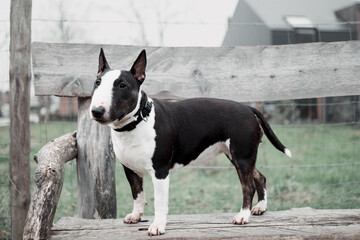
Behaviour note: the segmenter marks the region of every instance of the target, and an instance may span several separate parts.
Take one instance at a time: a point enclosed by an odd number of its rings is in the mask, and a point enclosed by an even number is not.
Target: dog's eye
[[[115,80],[113,84],[114,89],[115,88],[118,88],[123,89],[127,87],[126,83],[122,80],[119,78]]]
[[[99,79],[96,79],[95,84],[97,86],[99,86],[101,83],[101,78],[97,78]]]

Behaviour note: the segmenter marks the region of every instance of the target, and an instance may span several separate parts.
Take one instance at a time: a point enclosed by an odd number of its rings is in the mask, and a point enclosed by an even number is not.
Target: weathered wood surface
[[[241,226],[231,224],[232,217],[236,214],[178,215],[170,215],[165,235],[149,238],[146,231],[153,217],[144,217],[147,221],[129,225],[123,223],[123,219],[103,220],[90,220],[68,217],[63,218],[55,224],[52,230],[52,240],[69,239],[82,239],[86,240],[95,239],[196,239],[264,239],[360,239],[360,209],[342,210],[316,210],[309,208],[300,208],[287,211],[268,212],[261,216],[252,216],[249,224]]]
[[[78,98],[79,109],[78,116],[78,123],[77,142],[78,146],[77,167],[78,197],[78,206],[79,216],[83,218],[97,219],[116,218],[116,200],[115,177],[115,155],[113,151],[110,135],[110,128],[100,124],[90,119],[89,110],[91,98]]]
[[[360,40],[349,42],[317,43],[275,46],[235,47],[181,47],[177,48],[167,47],[146,47],[148,59],[147,76],[143,88],[150,95],[166,90],[177,96],[186,98],[203,96],[210,97],[226,98],[242,102],[324,97],[333,96],[356,95],[360,94],[360,82],[358,77],[360,69]],[[129,69],[143,47],[107,45],[73,44],[33,43],[33,60],[35,80],[35,94],[40,95],[79,96],[90,96],[97,70],[99,50],[103,47],[110,66],[117,69]]]
[[[30,164],[29,160],[30,152],[30,126],[29,122],[30,108],[30,94],[31,72],[31,22],[32,0],[11,0],[10,21],[10,100],[10,188],[11,210],[11,232],[13,240],[22,239],[26,216],[30,203]]]
[[[50,236],[50,230],[53,224],[53,221],[63,185],[64,177],[64,164],[69,161],[75,158],[77,154],[76,131],[62,136],[53,140],[40,149],[40,151],[35,155],[34,159],[38,164],[35,173],[35,188],[32,196],[32,200],[30,206],[27,216],[24,231],[23,239],[48,239]]]

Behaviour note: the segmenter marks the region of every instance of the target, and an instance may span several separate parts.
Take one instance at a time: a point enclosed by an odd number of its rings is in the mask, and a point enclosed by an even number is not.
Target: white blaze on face
[[[113,84],[116,79],[120,76],[121,72],[120,70],[111,70],[104,74],[101,78],[101,84],[95,90],[93,94],[91,103],[90,108],[90,116],[92,116],[91,111],[92,107],[103,107],[105,110],[104,118],[110,118],[109,113],[110,107],[112,103],[112,96]]]

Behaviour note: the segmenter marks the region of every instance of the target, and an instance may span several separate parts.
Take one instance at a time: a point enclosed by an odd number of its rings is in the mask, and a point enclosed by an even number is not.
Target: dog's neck
[[[150,101],[149,100],[145,92],[141,91],[141,96],[140,105],[138,111],[134,114],[133,118],[137,119],[133,121],[120,128],[115,128],[113,129],[117,132],[131,131],[136,128],[136,127],[141,121],[145,121],[146,122],[150,113],[152,109],[152,104],[154,104]]]

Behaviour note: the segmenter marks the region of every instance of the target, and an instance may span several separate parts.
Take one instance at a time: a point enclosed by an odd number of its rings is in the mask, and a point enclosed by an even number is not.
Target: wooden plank
[[[23,239],[48,239],[50,236],[50,230],[53,224],[53,221],[63,185],[64,177],[64,165],[66,162],[75,158],[77,154],[76,132],[72,132],[64,135],[51,141],[41,148],[39,152],[35,155],[34,160],[38,163],[35,173],[35,188],[32,196],[32,200],[30,206],[27,216],[24,231]]]
[[[31,72],[31,22],[32,0],[15,0],[11,2],[10,25],[10,175],[11,220],[11,236],[13,240],[22,239],[26,216],[30,203],[30,164],[29,160],[30,152],[30,126],[29,122],[30,108],[30,94]]]
[[[149,94],[155,94],[161,91],[169,91],[173,94],[183,98],[198,97],[215,97],[236,100],[241,102],[309,98],[335,96],[356,95],[360,94],[360,82],[358,78],[360,67],[360,40],[349,42],[317,43],[275,46],[235,47],[221,47],[217,48],[205,47],[181,47],[177,48],[165,47],[145,47],[148,56],[147,77],[142,88]],[[37,95],[80,96],[90,96],[97,69],[99,49],[103,46],[110,66],[117,69],[129,69],[143,47],[106,45],[33,43],[33,57],[35,81],[35,91]]]
[[[79,107],[77,141],[78,146],[77,167],[78,197],[78,206],[79,216],[83,218],[98,219],[115,218],[117,209],[116,204],[115,173],[115,155],[113,151],[112,144],[110,137],[110,128],[100,124],[90,119],[89,113],[89,109],[91,98],[79,98],[78,103]]]
[[[300,208],[286,211],[268,212],[261,216],[252,216],[249,224],[241,226],[231,224],[231,220],[235,213],[217,214],[189,215],[170,215],[165,235],[154,237],[158,239],[237,239],[241,237],[241,239],[337,239],[341,238],[352,239],[359,239],[360,235],[360,209],[336,210],[316,210],[309,208]],[[135,224],[128,225],[123,223],[123,219],[103,220],[89,220],[67,217],[61,219],[52,229],[52,239],[56,240],[65,239],[117,239],[121,236],[122,239],[149,239],[146,229],[154,217],[144,217],[145,221]]]

